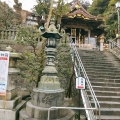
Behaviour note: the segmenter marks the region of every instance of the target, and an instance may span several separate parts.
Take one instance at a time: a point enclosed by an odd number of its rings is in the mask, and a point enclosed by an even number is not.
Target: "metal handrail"
[[[100,105],[97,99],[93,89],[90,82],[86,72],[83,65],[78,52],[76,46],[75,48],[75,44],[72,43],[70,46],[71,46],[72,54],[71,52],[72,57],[72,61],[74,61],[74,68],[76,77],[79,77],[80,71],[76,68],[81,68],[82,73],[83,72],[85,80],[86,80],[88,86],[93,99],[95,104],[95,107],[91,107],[91,104],[89,108],[85,100],[84,96],[87,97],[89,97],[84,93],[86,93],[85,90],[81,90],[81,95],[83,99],[84,104],[84,108],[78,107],[54,107],[54,106],[49,108],[48,111],[48,120],[50,120],[50,111],[53,109],[65,109],[70,110],[68,109],[75,110],[85,110],[86,112],[86,113],[88,120],[94,120],[99,119],[100,120],[100,109]],[[98,117],[99,117],[98,119],[97,117],[97,116],[89,114],[91,112],[92,114],[94,110],[99,111]],[[75,58],[74,56],[75,54]]]
[[[111,52],[119,58],[120,58],[120,45],[119,45],[114,41],[118,38],[116,38],[112,40],[109,40],[109,51]]]
[[[76,60],[73,60],[76,61],[77,60],[77,62],[74,63],[76,64],[78,61],[78,64],[76,65],[75,65],[75,69],[80,68],[81,68],[81,73],[82,72],[85,79],[88,87],[92,96],[92,98],[93,98],[96,110],[98,110],[99,112],[99,120],[100,120],[100,109],[100,105],[97,99],[91,84],[88,77],[84,67],[83,65],[80,57],[76,47],[74,43],[72,43],[71,46],[73,53],[74,55],[75,53]],[[80,72],[80,71],[76,71],[79,72]],[[78,77],[77,75],[76,77]],[[79,74],[79,73],[78,72],[78,74]],[[85,104],[86,104],[86,103],[85,102]]]
[[[69,110],[67,109],[74,110],[95,110],[97,108],[86,108],[74,107],[50,107],[48,110],[48,120],[50,120],[50,111],[53,109],[66,109]],[[92,118],[92,120],[93,120],[93,119]]]

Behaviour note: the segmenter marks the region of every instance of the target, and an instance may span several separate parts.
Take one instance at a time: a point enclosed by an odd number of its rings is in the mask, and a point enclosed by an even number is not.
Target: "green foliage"
[[[79,105],[78,101],[79,103],[79,90],[76,90],[75,74],[74,73],[74,65],[72,61],[70,51],[71,49],[69,45],[64,43],[61,44],[60,43],[57,47],[58,54],[57,54],[56,58],[58,62],[57,61],[58,74],[59,80],[60,78],[61,87],[65,89],[65,93],[66,97],[71,97],[73,99],[74,103],[73,102],[74,106],[78,106]]]
[[[42,1],[44,0],[38,0],[38,4],[35,6],[34,7],[34,8],[36,11],[40,16],[44,13],[47,15],[49,12],[50,2],[51,1],[47,0]]]
[[[21,75],[24,79],[26,81],[30,81],[27,83],[35,82],[36,84],[36,88],[38,85],[39,80],[40,82],[40,78],[42,74],[42,71],[44,67],[46,57],[45,56],[44,47],[45,47],[44,43],[40,43],[42,44],[39,46],[37,45],[39,45],[37,39],[38,38],[40,38],[40,33],[36,28],[32,27],[19,27],[19,30],[18,28],[16,39],[18,43],[23,45],[27,47],[32,47],[33,51],[34,52],[29,51],[29,50],[24,52],[23,54],[23,58],[24,58],[21,62],[20,64],[19,62],[19,67],[21,70]]]
[[[34,5],[34,9],[40,17],[44,14],[45,18],[48,18],[50,6],[50,2],[52,1],[48,0],[43,0],[45,1],[41,0],[36,1],[39,3],[35,6]],[[70,11],[70,8],[68,4],[65,4],[64,0],[59,0],[58,3],[58,4],[57,8],[54,8],[52,14],[53,17],[57,19],[58,19],[58,15],[60,17],[65,14],[69,11]]]
[[[14,0],[15,4],[14,6],[13,4],[14,9],[17,10],[21,10],[22,8],[22,4],[21,2],[20,4],[18,0]]]
[[[67,92],[69,85],[70,80],[72,72],[73,72],[72,69],[72,64],[70,52],[70,47],[66,44],[59,44],[57,48],[58,53],[56,57],[57,61],[58,61],[57,65],[58,71],[58,76],[60,80],[61,86],[61,87],[65,89],[65,92]]]
[[[89,8],[88,10],[91,14],[96,15],[100,15],[104,13],[104,12],[108,6],[109,0],[101,0],[97,1],[99,0],[94,0],[92,4]]]
[[[13,9],[9,7],[9,5],[4,2],[1,2],[0,0],[0,29],[5,29],[12,28],[17,25],[21,23],[21,17],[19,13],[13,11]]]
[[[19,67],[21,71],[21,75],[24,79],[25,81],[29,83],[33,82],[37,83],[36,84],[37,87],[39,80],[40,82],[40,78],[42,74],[42,69],[43,71],[45,58],[44,50],[40,50],[36,52],[38,53],[36,54],[29,52],[24,52],[23,54],[23,58],[24,58],[21,62],[19,66]]]
[[[36,46],[37,48],[38,40],[36,39],[40,38],[41,34],[37,28],[29,26],[25,27],[27,26],[24,27],[24,26],[20,27],[19,27],[17,31],[16,40],[17,42],[24,45],[28,45],[33,47],[35,53]]]
[[[115,38],[115,37],[117,33],[117,28],[118,30],[117,26],[118,22],[117,24],[117,11],[115,5],[117,1],[120,1],[118,0],[101,0],[97,1],[99,0],[94,0],[90,8],[88,9],[90,13],[94,15],[103,17],[105,20],[105,26],[106,24],[105,33],[106,39],[111,38]]]
[[[70,7],[69,4],[64,2],[64,0],[59,0],[57,8],[54,8],[53,10],[53,14],[58,16],[62,16],[61,17],[70,11]]]
[[[14,10],[13,12],[12,8],[9,7],[8,4],[4,3],[6,2],[1,2],[0,0],[0,28],[4,29],[5,28],[6,29],[11,26],[14,22],[15,15],[14,14]]]

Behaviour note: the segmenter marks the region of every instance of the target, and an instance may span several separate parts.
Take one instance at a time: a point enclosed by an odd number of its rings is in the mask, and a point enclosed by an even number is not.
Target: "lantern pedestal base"
[[[60,107],[67,107],[69,105],[68,102],[69,101],[64,101],[64,89],[52,90],[44,90],[37,88],[35,89],[33,89],[32,100],[28,102],[27,101],[26,108],[27,109],[22,109],[24,110],[20,111],[20,120],[47,120],[48,118],[48,112],[49,108],[53,106]],[[52,119],[57,120],[73,120],[74,114],[75,113],[71,110],[67,109],[52,109],[50,112],[50,120]]]
[[[64,89],[52,90],[47,90],[33,89],[32,100],[32,104],[36,106],[48,108],[54,106],[60,106],[64,104]]]
[[[26,108],[27,109],[22,109],[24,110],[20,111],[20,120],[32,120],[30,119],[35,120],[47,120],[48,118],[47,119],[48,115],[48,109],[50,108],[46,108],[35,106],[31,103],[31,101],[29,101],[28,103],[27,101]],[[73,111],[68,109],[69,110],[65,109],[52,109],[50,113],[50,120],[54,119],[55,120],[73,120],[74,114],[74,112]],[[67,103],[63,103],[65,104],[60,107],[67,107],[68,105]]]

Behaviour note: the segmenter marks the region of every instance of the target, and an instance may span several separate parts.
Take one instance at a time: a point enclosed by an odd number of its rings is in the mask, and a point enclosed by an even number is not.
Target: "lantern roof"
[[[53,38],[58,39],[63,38],[57,33],[52,33],[46,32],[42,34],[43,37],[48,38]]]
[[[42,34],[43,37],[48,38],[52,38],[59,39],[63,37],[61,36],[56,28],[54,20],[52,19],[50,22],[50,24],[48,28],[47,27],[45,33]]]

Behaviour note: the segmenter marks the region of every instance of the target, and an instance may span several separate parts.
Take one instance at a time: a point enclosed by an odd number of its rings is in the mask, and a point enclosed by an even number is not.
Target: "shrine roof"
[[[87,10],[84,9],[80,3],[81,2],[75,1],[74,1],[70,3],[70,7],[71,11],[67,14],[63,16],[65,17],[72,18],[78,17],[76,18],[81,18],[87,20],[93,20],[104,21],[104,19],[90,14]]]

